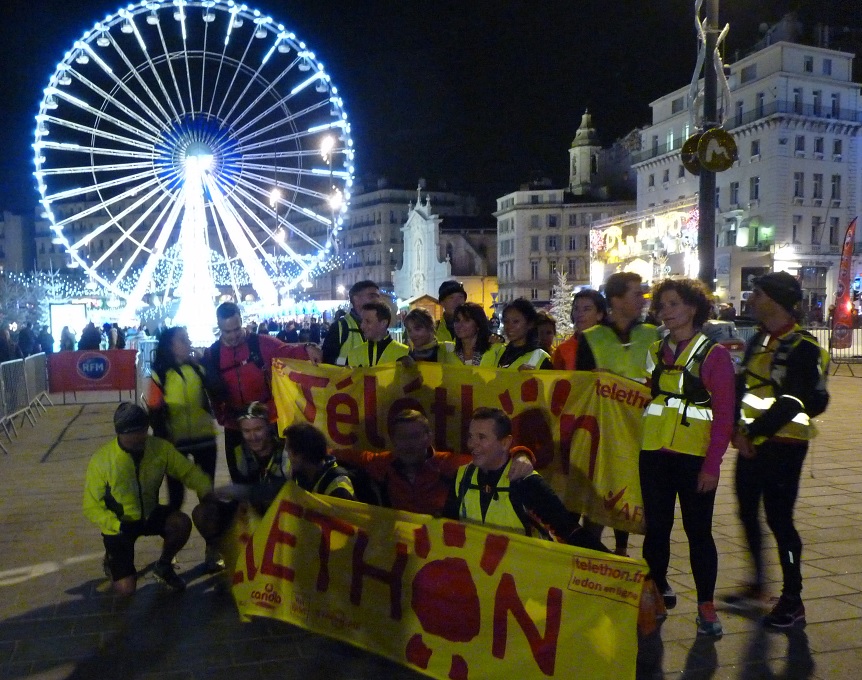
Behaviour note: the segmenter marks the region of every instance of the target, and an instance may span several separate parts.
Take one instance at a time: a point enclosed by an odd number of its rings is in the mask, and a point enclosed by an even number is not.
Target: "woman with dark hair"
[[[519,298],[507,304],[503,312],[503,326],[508,342],[504,344],[495,344],[482,357],[480,365],[499,368],[511,368],[521,370],[544,369],[553,369],[550,355],[539,347],[537,327],[538,314],[531,302],[523,298]]]
[[[454,330],[455,334],[454,355],[463,364],[476,366],[480,365],[481,358],[489,350],[491,330],[488,318],[480,305],[472,302],[465,302],[457,307],[454,312]]]
[[[151,370],[151,380],[147,395],[151,424],[155,435],[168,440],[186,457],[192,456],[195,462],[214,481],[217,454],[216,431],[209,401],[204,386],[204,371],[193,354],[187,330],[183,327],[173,327],[165,330],[159,338]],[[168,476],[167,481],[169,505],[172,509],[180,510],[184,499],[184,488],[178,481]],[[209,568],[215,569],[220,558],[214,550],[207,547],[206,563]]]
[[[598,291],[591,289],[582,289],[575,294],[572,305],[571,314],[571,320],[575,327],[573,335],[558,345],[551,356],[555,370],[575,370],[578,344],[583,331],[596,325],[604,322],[607,316],[607,304],[603,295]]]
[[[713,603],[718,563],[717,551],[711,529],[721,459],[729,445],[734,426],[735,399],[733,363],[727,349],[706,337],[700,330],[711,310],[711,295],[702,282],[691,279],[667,280],[657,283],[652,296],[652,309],[668,331],[668,336],[650,346],[646,368],[651,377],[652,401],[645,410],[639,466],[646,529],[643,546],[643,556],[668,608],[675,606],[676,596],[668,583],[667,574],[670,557],[670,540],[677,497],[680,505],[684,529],[688,539],[691,567],[696,589],[698,608],[696,622],[698,635],[719,636],[723,633]]]

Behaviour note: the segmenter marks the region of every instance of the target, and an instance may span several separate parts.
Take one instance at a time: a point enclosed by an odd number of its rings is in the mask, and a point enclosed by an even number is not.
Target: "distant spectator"
[[[317,319],[313,318],[309,326],[309,341],[316,344],[320,344],[322,339],[322,332],[321,325]]]
[[[5,328],[0,331],[0,363],[20,358],[20,350],[16,344],[12,341],[10,331]]]
[[[538,310],[537,315],[536,327],[538,334],[538,343],[540,348],[546,351],[549,355],[552,354],[556,338],[557,330],[556,319],[546,310]]]
[[[117,348],[117,331],[111,323],[105,322],[102,327],[103,340],[106,344],[106,349],[111,350]]]
[[[38,343],[42,352],[48,355],[52,354],[54,351],[54,345],[55,341],[49,330],[49,326],[44,325],[38,337]]]
[[[32,329],[32,323],[28,321],[24,325],[20,330],[18,336],[18,346],[23,356],[26,357],[36,352],[38,345],[36,336]]]
[[[96,351],[100,349],[101,337],[101,333],[96,327],[93,322],[89,322],[83,330],[78,345],[78,350],[82,351],[87,350]]]
[[[119,327],[118,323],[112,323],[112,333],[115,334],[115,349],[126,349],[126,334],[124,330]]]
[[[258,326],[257,331],[258,335],[269,335],[269,325],[265,322],[261,322]]]
[[[60,345],[60,351],[75,351],[76,347],[76,341],[74,335],[68,326],[64,326],[61,332]]]

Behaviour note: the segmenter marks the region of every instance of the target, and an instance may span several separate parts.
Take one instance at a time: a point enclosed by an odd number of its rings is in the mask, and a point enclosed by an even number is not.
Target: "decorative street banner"
[[[516,444],[527,446],[536,456],[537,468],[563,498],[569,509],[586,514],[603,525],[642,534],[643,514],[638,468],[643,410],[651,398],[648,390],[638,383],[606,372],[524,371],[445,365],[420,361],[413,369],[391,364],[369,368],[345,368],[287,360],[273,360],[273,391],[277,405],[280,430],[295,422],[308,421],[323,431],[334,448],[356,448],[362,450],[386,450],[390,421],[404,408],[416,409],[428,415],[434,434],[434,446],[439,450],[467,453],[469,417],[478,406],[502,408],[512,419]]]
[[[129,349],[117,349],[100,351],[66,351],[54,353],[48,356],[49,390],[53,393],[87,391],[136,390],[136,363],[137,350]]]
[[[241,615],[277,618],[374,652],[436,678],[456,680],[497,677],[626,679],[635,677],[638,611],[646,564],[639,561],[450,521],[309,494],[289,482],[253,531],[243,532],[233,578],[233,592]]]
[[[832,327],[830,341],[830,348],[835,349],[847,349],[852,346],[853,320],[853,304],[851,286],[851,278],[852,261],[855,248],[855,235],[857,220],[855,217],[849,225],[846,232],[840,261],[837,284],[835,307],[832,319]]]

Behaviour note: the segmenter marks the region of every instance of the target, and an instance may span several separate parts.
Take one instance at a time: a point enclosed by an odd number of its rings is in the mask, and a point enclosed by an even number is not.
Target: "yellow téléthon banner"
[[[323,431],[333,447],[367,450],[387,450],[389,424],[397,413],[406,408],[422,411],[430,420],[437,450],[468,453],[467,439],[470,414],[479,406],[501,408],[512,418],[515,443],[531,448],[536,457],[536,468],[559,493],[570,510],[581,513],[606,526],[637,533],[643,533],[643,513],[638,467],[643,411],[651,396],[647,388],[635,382],[606,372],[526,371],[458,366],[421,362],[411,369],[393,363],[370,368],[347,368],[278,359],[273,362],[272,386],[277,406],[280,430],[295,422],[310,422]]]
[[[624,679],[635,677],[638,609],[646,566],[644,562],[446,520],[310,494],[288,482],[262,519],[237,531],[242,538],[235,561],[232,590],[242,617],[259,616],[283,620],[320,634],[338,638],[435,678],[458,680],[499,677]]]

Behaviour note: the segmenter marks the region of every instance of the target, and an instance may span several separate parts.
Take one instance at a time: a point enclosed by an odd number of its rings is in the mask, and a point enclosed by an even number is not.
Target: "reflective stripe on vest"
[[[741,400],[741,419],[748,425],[769,409],[776,402],[775,383],[781,383],[784,375],[779,375],[774,365],[775,353],[782,339],[765,332],[759,346],[754,348],[745,365],[746,391]],[[813,432],[808,414],[802,410],[773,436],[806,441],[812,438]],[[808,341],[800,334],[792,346],[790,352],[801,342]],[[762,443],[766,438],[759,437],[754,440],[755,444]],[[784,395],[780,398],[791,398],[800,401],[790,395]],[[791,333],[800,331],[799,327],[795,326]]]
[[[708,340],[703,334],[697,333],[672,366],[661,371],[658,388],[660,392],[647,407],[644,414],[643,439],[642,449],[647,450],[666,449],[681,453],[705,457],[711,433],[712,411],[710,407],[691,403],[684,396],[685,367],[694,375],[700,376],[702,364],[696,362],[696,354]],[[662,341],[652,344],[646,367],[651,370],[661,359]]]
[[[523,523],[510,502],[508,472],[512,461],[508,461],[499,479],[486,513],[484,519],[482,515],[480,486],[478,484],[478,469],[469,465],[463,466],[457,472],[455,484],[455,488],[459,489],[462,480],[467,469],[472,467],[472,473],[467,490],[459,507],[459,518],[464,521],[481,524],[487,527],[493,527],[516,533],[527,534]]]

